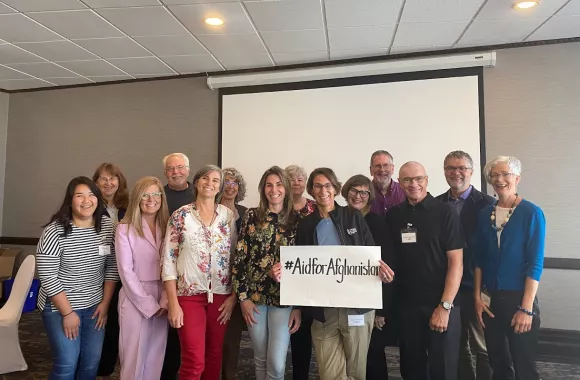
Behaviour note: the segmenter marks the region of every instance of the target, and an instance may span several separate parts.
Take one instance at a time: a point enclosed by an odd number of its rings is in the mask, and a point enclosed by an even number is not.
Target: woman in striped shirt
[[[67,188],[64,200],[60,208],[51,218],[41,235],[37,250],[37,265],[41,285],[37,305],[41,311],[53,357],[53,369],[49,379],[71,380],[76,379],[95,379],[100,358],[108,307],[118,278],[113,242],[114,229],[111,220],[103,215],[104,209],[101,194],[95,183],[87,177],[77,177],[70,182]]]

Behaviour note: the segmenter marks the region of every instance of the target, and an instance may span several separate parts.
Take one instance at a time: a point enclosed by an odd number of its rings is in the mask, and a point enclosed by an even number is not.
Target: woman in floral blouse
[[[297,214],[293,209],[292,195],[289,178],[281,168],[274,166],[264,173],[259,184],[260,200],[259,207],[249,209],[245,214],[240,233],[232,276],[233,287],[239,298],[244,319],[248,325],[248,329],[253,345],[256,376],[256,380],[284,380],[286,358],[290,337],[300,326],[300,311],[291,307],[280,306],[280,277],[281,273],[280,254],[280,246],[294,245]]]
[[[216,204],[216,197],[223,187],[223,175],[219,166],[207,165],[196,173],[193,179],[194,202],[180,208],[173,213],[169,221],[162,250],[163,257],[162,275],[169,302],[168,318],[172,327],[177,328],[181,346],[181,365],[178,376],[182,380],[219,380],[222,357],[222,347],[227,324],[237,299],[231,290],[230,275],[230,249],[235,245],[236,233],[233,211],[222,205]]]

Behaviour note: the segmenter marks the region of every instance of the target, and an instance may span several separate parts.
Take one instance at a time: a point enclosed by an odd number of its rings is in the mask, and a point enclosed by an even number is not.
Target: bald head
[[[416,204],[422,201],[426,197],[428,180],[424,166],[419,163],[414,161],[410,161],[401,166],[399,173],[399,181],[402,186],[405,193],[410,204]]]
[[[426,176],[426,171],[423,165],[417,162],[413,161],[409,161],[402,165],[399,171],[399,178],[412,177],[422,176]]]

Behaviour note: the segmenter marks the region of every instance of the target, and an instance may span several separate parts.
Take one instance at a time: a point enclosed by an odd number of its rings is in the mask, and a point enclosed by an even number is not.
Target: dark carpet
[[[20,325],[20,335],[21,347],[29,367],[28,371],[0,375],[0,380],[35,380],[46,379],[52,366],[50,353],[47,339],[38,311],[22,314]],[[580,380],[580,366],[539,362],[538,366],[543,380]],[[254,379],[253,356],[253,351],[248,335],[244,332],[239,365],[239,380],[249,380]],[[390,379],[399,379],[398,353],[396,349],[388,348],[387,353],[389,371],[392,375]],[[313,360],[310,378],[307,380],[319,380]],[[290,361],[288,358],[286,379],[291,379],[291,368]],[[118,380],[118,372],[108,379]]]

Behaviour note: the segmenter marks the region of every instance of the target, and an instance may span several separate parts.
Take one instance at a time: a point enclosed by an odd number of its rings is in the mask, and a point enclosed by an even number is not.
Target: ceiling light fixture
[[[532,8],[538,5],[539,3],[539,1],[521,1],[519,2],[518,2],[513,5],[514,9],[520,10]]]
[[[218,18],[206,18],[205,21],[208,24],[214,26],[220,26],[224,24],[224,22],[222,19]]]

